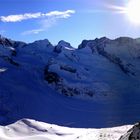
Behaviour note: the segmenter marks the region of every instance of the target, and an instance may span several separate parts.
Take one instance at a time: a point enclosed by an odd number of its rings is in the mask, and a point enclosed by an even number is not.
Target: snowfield
[[[5,126],[1,126],[0,129],[0,140],[119,140],[119,138],[123,135],[131,128],[132,128],[132,125],[123,126],[119,127],[102,129],[92,129],[72,128],[64,127],[56,125],[50,124],[45,123],[36,121],[34,120],[24,119],[15,123],[4,127]]]

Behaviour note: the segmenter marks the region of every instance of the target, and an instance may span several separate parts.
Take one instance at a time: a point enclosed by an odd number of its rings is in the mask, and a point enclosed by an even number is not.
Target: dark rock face
[[[4,46],[13,46],[13,42],[12,42],[6,38],[0,38],[0,44]]]
[[[92,52],[93,54],[96,50],[96,48],[95,48],[97,44],[96,40],[83,40],[82,42],[78,47],[78,49],[82,49],[88,47],[92,50]]]
[[[56,47],[55,45],[54,52],[59,53],[63,52],[62,51],[62,46],[57,45]]]
[[[98,53],[106,58],[113,63],[119,66],[122,71],[126,74],[127,74],[131,73],[129,74],[134,75],[136,74],[132,71],[131,70],[129,67],[131,65],[125,64],[127,65],[123,64],[123,61],[118,57],[112,54],[107,53],[104,49],[104,48],[97,47],[97,49]]]
[[[99,39],[97,38],[94,40],[83,40],[82,42],[78,47],[78,49],[83,49],[81,48],[90,47],[93,51],[94,47],[99,46],[103,45],[101,46],[104,47],[103,44],[110,41],[108,38],[104,37],[103,37]]]
[[[60,82],[61,83],[57,84],[56,90],[57,90],[62,94],[69,97],[76,96],[74,97],[78,96],[82,96],[89,97],[89,98],[94,96],[95,92],[94,91],[89,89],[89,88],[75,87],[68,85],[64,84],[66,83]]]
[[[50,84],[55,83],[56,85],[59,81],[60,83],[60,78],[58,74],[57,73],[48,71],[48,66],[46,66],[44,70],[44,79]]]
[[[98,54],[101,55],[107,59],[111,62],[115,64],[116,65],[118,65],[121,70],[126,74],[130,74],[134,76],[135,74],[136,73],[132,71],[131,68],[132,65],[126,64],[123,63],[123,60],[117,56],[113,54],[111,54],[105,50],[106,47],[109,42],[110,42],[112,41],[105,37],[102,38],[93,40],[83,40],[81,44],[79,45],[78,49],[81,49],[87,47],[91,48],[92,52],[96,52],[94,51],[97,50]],[[126,38],[119,38],[114,41],[117,41],[118,43],[118,45],[126,44],[127,43],[131,43],[131,45],[133,41],[134,43],[134,40],[130,38],[124,37]]]
[[[60,69],[73,73],[76,73],[77,70],[71,66],[67,65],[62,65],[61,64]]]
[[[127,37],[120,37],[114,40],[117,41],[119,45],[125,44],[129,44],[127,43],[132,44],[134,41],[134,39]]]
[[[60,40],[56,46],[55,45],[54,52],[59,53],[61,53],[63,49],[64,50],[66,48],[73,48],[70,43],[69,43],[65,41],[61,40],[61,42]]]
[[[11,56],[12,55],[13,56],[17,56],[17,51],[16,50],[12,50]]]
[[[118,140],[140,140],[140,123],[139,123],[135,125],[134,124],[133,128],[130,129],[125,135],[121,136],[122,137]]]
[[[53,64],[52,60],[50,59],[47,64],[44,70],[44,78],[50,85],[55,84],[55,89],[61,94],[69,97],[76,96],[80,96],[93,97],[95,93],[94,91],[88,88],[82,87],[75,87],[72,85],[70,85],[64,82],[68,80],[63,77],[60,77],[58,74],[58,73],[51,71],[50,68]],[[63,70],[69,72],[71,74],[76,74],[77,70],[71,66],[67,65],[60,65],[60,70]]]
[[[26,43],[19,41],[14,41],[10,39],[3,37],[0,35],[0,45],[5,46],[7,46],[15,48],[21,45],[22,46],[24,46]]]
[[[54,72],[45,72],[45,80],[48,81],[49,84],[53,83],[57,84],[60,80],[60,78],[58,74]]]
[[[15,66],[20,66],[20,64],[14,60],[14,57],[18,56],[17,55],[17,50],[19,46],[21,47],[25,45],[26,43],[18,41],[14,41],[10,39],[3,37],[0,35],[0,47],[2,50],[2,52],[0,52],[0,58],[1,58],[5,61]],[[1,53],[4,52],[6,53]]]
[[[93,42],[89,40],[83,40],[82,42],[78,47],[78,49],[81,49],[86,47],[89,42]]]
[[[16,66],[20,66],[19,63],[16,62],[12,59],[7,57],[6,60],[11,64]]]
[[[19,63],[18,63],[11,58],[7,56],[0,56],[0,58],[2,58],[9,63],[16,66],[20,66]]]

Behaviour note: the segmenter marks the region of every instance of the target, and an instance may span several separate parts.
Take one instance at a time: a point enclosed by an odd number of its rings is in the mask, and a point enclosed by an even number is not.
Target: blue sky
[[[0,0],[0,10],[1,8],[0,17],[0,34],[7,37],[17,40],[28,42],[32,42],[32,41],[46,38],[50,40],[53,44],[57,44],[58,41],[63,39],[71,43],[75,48],[83,39],[93,39],[97,37],[101,37],[106,36],[110,38],[116,38],[122,36],[127,36],[135,38],[140,36],[140,26],[136,26],[131,22],[129,21],[128,17],[124,14],[119,13],[115,11],[116,10],[110,7],[113,5],[120,6],[124,7],[128,2],[128,0]]]

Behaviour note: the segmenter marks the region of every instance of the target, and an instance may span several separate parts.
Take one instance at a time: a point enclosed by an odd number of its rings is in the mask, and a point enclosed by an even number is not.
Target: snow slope
[[[87,128],[95,128],[112,127],[127,124],[133,124],[140,120],[140,105],[139,101],[140,81],[140,53],[139,48],[140,44],[137,39],[123,38],[119,38],[115,40],[111,40],[105,37],[100,39],[90,40],[85,40],[80,44],[78,49],[74,49],[70,44],[64,41],[60,41],[55,47],[46,39],[27,44],[26,43],[13,41],[3,37],[0,40],[0,125],[7,125],[21,119],[26,118],[32,119],[44,122],[68,127]]]
[[[51,124],[35,121],[36,120],[23,119],[13,124],[6,126],[1,126],[0,129],[0,139],[3,140],[119,140],[119,138],[127,132],[132,127],[131,125],[118,127],[113,128],[99,129],[87,129],[77,128],[79,129],[73,128],[63,127]]]

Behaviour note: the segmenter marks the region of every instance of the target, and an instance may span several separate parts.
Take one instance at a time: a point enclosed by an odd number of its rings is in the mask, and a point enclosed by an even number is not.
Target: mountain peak
[[[101,37],[103,38],[97,38],[93,40],[83,40],[82,42],[78,47],[78,49],[80,49],[88,47],[92,47],[100,43],[100,44],[105,42],[110,41],[110,39],[106,37]]]
[[[13,40],[6,38],[1,35],[0,36],[0,44],[4,46],[13,46],[14,42]]]
[[[67,49],[71,49],[69,50],[74,49],[71,45],[71,44],[63,40],[62,40],[60,41],[59,41],[57,45],[55,47],[54,52],[61,53],[63,51],[61,50]]]
[[[37,40],[30,44],[43,45],[47,45],[51,44],[48,39],[45,39],[41,40]]]

